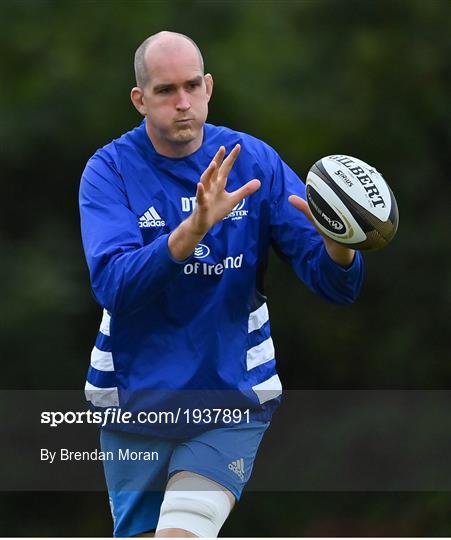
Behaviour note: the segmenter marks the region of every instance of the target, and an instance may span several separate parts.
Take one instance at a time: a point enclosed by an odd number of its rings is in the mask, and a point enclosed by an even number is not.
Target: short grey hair
[[[135,53],[134,62],[135,77],[137,86],[143,89],[149,81],[149,75],[145,60],[146,51],[151,42],[159,38],[163,34],[170,34],[181,37],[189,41],[195,48],[198,54],[201,71],[204,75],[204,61],[200,50],[196,43],[189,37],[183,34],[175,32],[170,32],[162,31],[164,32],[159,32],[148,37],[138,48]]]

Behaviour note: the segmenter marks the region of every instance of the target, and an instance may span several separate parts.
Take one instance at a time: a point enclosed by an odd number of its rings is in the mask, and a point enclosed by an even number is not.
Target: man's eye
[[[169,94],[171,89],[169,88],[162,88],[157,91],[158,94]]]

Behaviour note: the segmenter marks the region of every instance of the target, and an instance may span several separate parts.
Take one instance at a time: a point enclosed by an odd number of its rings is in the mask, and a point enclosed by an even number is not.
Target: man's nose
[[[183,90],[182,90],[178,93],[176,106],[177,110],[188,110],[191,106],[188,94]]]

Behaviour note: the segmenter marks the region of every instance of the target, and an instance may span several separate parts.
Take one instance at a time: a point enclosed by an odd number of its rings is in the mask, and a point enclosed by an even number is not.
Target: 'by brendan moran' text
[[[159,455],[157,451],[133,451],[126,448],[124,449],[120,448],[115,451],[102,451],[95,449],[88,451],[76,451],[63,448],[54,451],[47,449],[41,448],[41,461],[52,463],[56,460],[63,462],[68,461],[154,461],[158,461]]]

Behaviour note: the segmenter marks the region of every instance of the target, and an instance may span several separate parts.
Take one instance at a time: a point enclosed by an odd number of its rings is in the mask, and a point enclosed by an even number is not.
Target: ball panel
[[[339,235],[343,235],[347,232],[345,223],[323,198],[310,183],[306,188],[307,199],[310,204],[310,206],[313,210],[312,215],[319,224],[330,233]]]
[[[391,200],[388,186],[380,173],[375,169],[359,159],[353,157],[341,155],[336,155],[332,156],[328,156],[320,160],[330,178],[345,192],[349,194],[351,198],[376,217],[383,222],[387,220],[389,216],[391,208],[390,204]]]
[[[358,220],[365,231],[371,231],[377,223],[384,223],[388,218],[388,213],[386,219],[382,220],[372,210],[368,202],[368,198],[363,193],[361,187],[357,186],[357,196],[354,196],[354,192],[347,190],[338,184],[330,175],[323,162],[327,157],[317,162],[314,166],[321,172],[321,176],[325,181],[345,203],[348,208],[352,210],[354,217]],[[387,188],[388,200],[390,201],[388,205],[391,209],[391,202],[390,191],[384,180],[385,187]],[[352,183],[356,186],[357,182],[353,179]],[[386,213],[387,204],[384,210],[384,216]],[[384,204],[387,199],[385,197]]]
[[[347,244],[351,244],[364,241],[366,237],[365,233],[349,211],[340,199],[328,185],[317,175],[310,170],[306,184],[306,189],[307,201],[312,212],[313,217],[319,229],[329,237],[341,243]]]
[[[370,232],[374,228],[364,218],[362,213],[364,209],[354,200],[338,185],[333,181],[331,179],[328,173],[324,167],[321,159],[312,167],[311,172],[321,179],[337,196],[344,206],[346,210],[356,221],[364,232]]]

